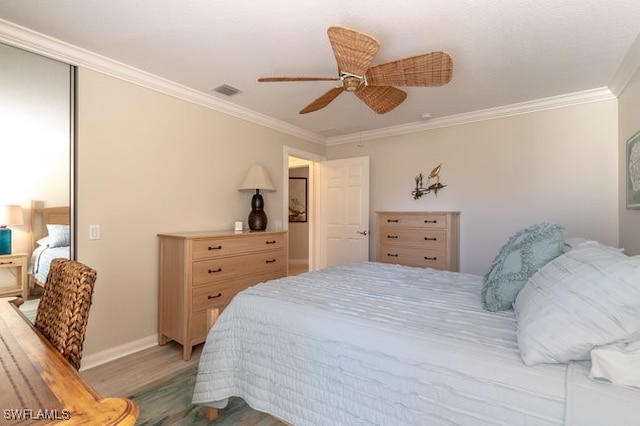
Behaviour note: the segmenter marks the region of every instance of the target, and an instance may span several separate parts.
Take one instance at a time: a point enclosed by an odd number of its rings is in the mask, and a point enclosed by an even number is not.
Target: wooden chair
[[[81,263],[72,260],[59,258],[52,261],[44,288],[44,292],[38,306],[34,325],[68,361],[74,368],[79,369],[82,355],[82,351],[89,311],[92,301],[92,295],[97,274],[95,270]]]

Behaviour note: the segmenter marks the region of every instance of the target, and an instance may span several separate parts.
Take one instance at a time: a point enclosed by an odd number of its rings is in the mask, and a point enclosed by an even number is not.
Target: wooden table
[[[138,409],[134,402],[123,398],[101,398],[96,392],[32,325],[13,302],[22,300],[13,298],[0,298],[0,425],[46,425],[50,424],[77,425],[134,425],[138,414]]]

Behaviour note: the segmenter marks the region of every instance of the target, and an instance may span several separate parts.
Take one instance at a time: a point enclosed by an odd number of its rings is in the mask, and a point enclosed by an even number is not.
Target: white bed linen
[[[542,425],[565,424],[568,364],[545,364],[529,367],[523,365],[516,343],[516,323],[513,311],[491,312],[482,309],[480,294],[483,280],[479,276],[377,263],[361,263],[341,266],[257,285],[238,294],[210,330],[201,358],[192,402],[222,408],[230,396],[239,396],[255,409],[270,413],[295,425],[452,425]]]
[[[70,247],[67,246],[51,248],[47,246],[38,246],[34,251],[31,256],[28,270],[29,274],[33,275],[41,284],[45,284],[49,270],[51,261],[56,258],[64,258],[68,259],[70,256]]]

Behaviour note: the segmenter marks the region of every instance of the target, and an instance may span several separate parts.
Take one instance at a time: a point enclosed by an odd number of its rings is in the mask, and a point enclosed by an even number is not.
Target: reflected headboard
[[[47,236],[48,234],[46,224],[59,224],[70,225],[70,206],[50,207],[38,207],[42,202],[31,201],[31,225],[30,229],[31,237],[31,252],[36,248],[36,241]]]

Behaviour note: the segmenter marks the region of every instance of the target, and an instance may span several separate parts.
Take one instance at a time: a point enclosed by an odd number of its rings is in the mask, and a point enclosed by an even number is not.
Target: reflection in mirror
[[[0,205],[18,205],[22,207],[24,218],[23,225],[10,226],[12,233],[12,254],[24,253],[29,263],[30,276],[29,282],[34,283],[33,272],[40,265],[46,265],[46,253],[57,246],[66,245],[66,257],[75,258],[73,239],[73,140],[73,109],[74,67],[15,47],[0,43],[0,143],[2,154],[0,161],[0,181],[5,183],[0,194]],[[8,270],[6,275],[0,274],[0,293],[4,286],[13,286],[19,278],[14,271]],[[55,211],[56,216],[49,215]]]

